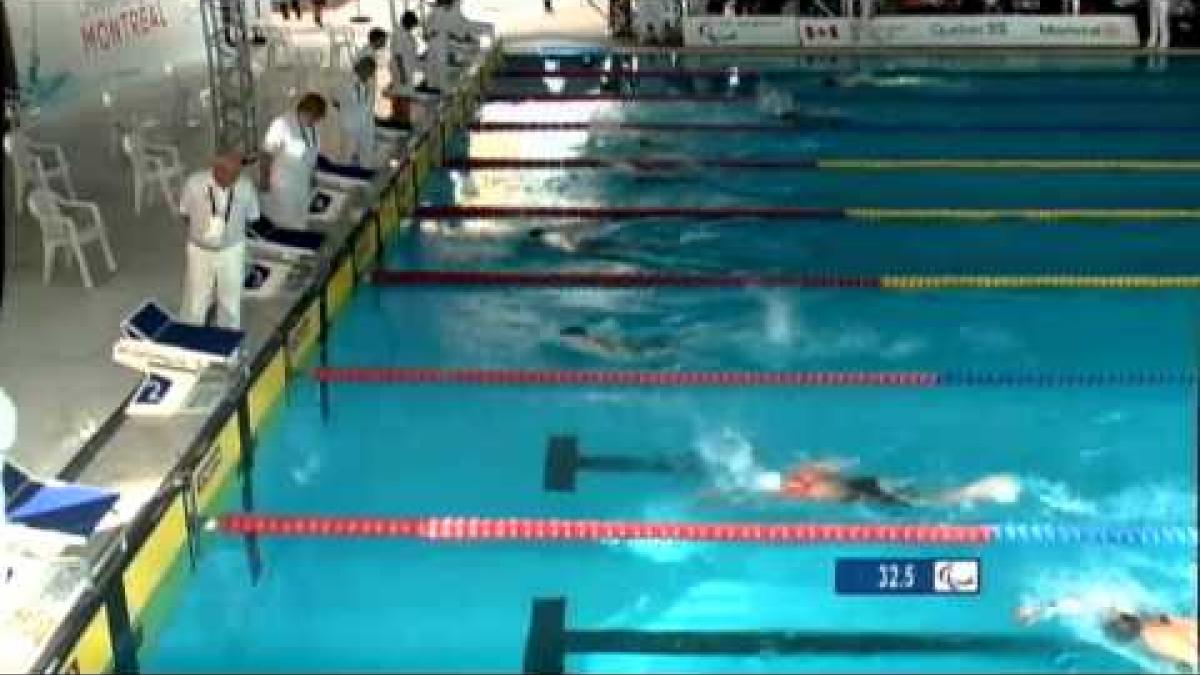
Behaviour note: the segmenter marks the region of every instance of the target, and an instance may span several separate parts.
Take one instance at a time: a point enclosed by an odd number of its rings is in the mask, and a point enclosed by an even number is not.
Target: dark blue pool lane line
[[[469,126],[471,132],[557,132],[580,131],[630,131],[721,133],[810,133],[815,130],[872,133],[1024,133],[1133,134],[1200,133],[1200,125],[1157,125],[1135,124],[1082,125],[1041,124],[996,125],[896,124],[867,124],[846,120],[819,120],[815,119],[796,124],[720,123],[617,123],[565,122],[482,122]]]
[[[830,95],[805,98],[806,102],[837,103],[933,103],[973,105],[980,104],[1027,104],[1050,105],[1102,104],[1191,104],[1200,102],[1200,95],[1178,94],[1152,96],[1128,94],[1081,94],[1053,96],[1037,93],[979,94],[961,94],[951,95],[923,92],[919,94],[859,95]],[[491,103],[574,103],[603,102],[636,104],[645,103],[715,103],[740,104],[757,99],[757,94],[738,92],[723,94],[698,94],[694,95],[660,94],[629,95],[610,93],[584,94],[565,94],[506,92],[489,92],[484,101]]]
[[[567,623],[567,601],[565,597],[533,599],[523,662],[523,673],[543,675],[565,673],[568,655],[609,654],[710,657],[729,656],[791,656],[811,654],[858,656],[906,653],[940,655],[991,654],[1021,656],[1044,654],[1049,657],[1069,648],[1082,646],[1070,640],[1040,634],[964,633],[925,633],[894,631],[841,632],[804,630],[689,630],[571,629]]]
[[[693,457],[684,455],[648,457],[621,455],[586,455],[582,453],[576,435],[556,435],[550,437],[547,442],[543,485],[544,491],[569,493],[576,491],[579,472],[587,471],[622,474],[694,475],[703,474],[702,466]]]

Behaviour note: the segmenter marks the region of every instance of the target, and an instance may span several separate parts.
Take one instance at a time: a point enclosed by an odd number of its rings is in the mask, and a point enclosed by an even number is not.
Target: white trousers
[[[303,230],[308,228],[309,207],[312,199],[313,170],[306,167],[291,167],[272,172],[269,191],[266,197],[264,205],[267,217],[278,227]]]
[[[347,163],[365,168],[375,168],[376,150],[375,144],[376,134],[373,111],[370,120],[362,119],[356,120],[357,124],[348,124],[341,127],[344,159]]]
[[[449,50],[448,39],[443,35],[439,35],[430,40],[428,53],[425,59],[424,67],[425,83],[429,86],[440,89],[445,90],[447,85]]]
[[[1171,5],[1170,0],[1149,0],[1149,36],[1146,47],[1154,49],[1169,49],[1170,37],[1170,15]]]
[[[187,247],[183,300],[181,312],[181,320],[202,326],[215,297],[217,325],[226,328],[240,328],[241,300],[246,268],[246,248],[244,243],[219,250],[210,250],[189,243]]]

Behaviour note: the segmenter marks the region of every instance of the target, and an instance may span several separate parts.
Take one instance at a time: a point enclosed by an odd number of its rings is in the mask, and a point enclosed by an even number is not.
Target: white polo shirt
[[[402,83],[410,83],[414,81],[420,59],[416,39],[408,30],[398,29],[393,34],[391,46],[391,69],[393,80]]]
[[[319,130],[314,126],[301,126],[295,113],[286,113],[275,118],[269,127],[261,149],[272,157],[273,186],[276,178],[284,172],[307,177],[316,165],[321,143]]]
[[[184,184],[179,209],[180,213],[188,220],[188,236],[191,243],[209,250],[220,250],[244,243],[247,223],[255,221],[261,217],[257,190],[251,181],[242,175],[229,189],[219,187],[212,175],[211,170],[202,170],[192,174]],[[225,227],[210,228],[210,220],[214,217],[221,219]]]

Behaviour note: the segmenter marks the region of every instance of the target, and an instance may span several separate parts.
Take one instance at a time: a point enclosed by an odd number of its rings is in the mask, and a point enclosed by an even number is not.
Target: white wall
[[[80,104],[96,102],[104,90],[117,95],[122,88],[136,81],[163,77],[165,64],[181,70],[203,67],[205,60],[199,0],[5,0],[22,88],[43,114],[52,114]]]

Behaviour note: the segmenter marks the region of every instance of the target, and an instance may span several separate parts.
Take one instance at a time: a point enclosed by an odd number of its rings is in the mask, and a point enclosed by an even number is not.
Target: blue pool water
[[[333,385],[330,419],[322,421],[316,384],[294,385],[260,443],[255,495],[261,512],[388,516],[473,515],[705,521],[1195,523],[1196,397],[1190,388],[660,389]],[[571,629],[887,632],[931,636],[967,632],[999,637],[991,649],[836,652],[737,656],[574,654],[566,662],[572,672],[1115,672],[1164,667],[1108,644],[1088,620],[1018,628],[1011,613],[1021,600],[1071,595],[1195,615],[1196,551],[1182,548],[995,546],[989,548],[615,544],[433,544],[405,541],[265,540],[265,576],[251,587],[241,541],[212,535],[161,632],[143,650],[146,671],[520,671],[534,598],[566,597]],[[910,293],[851,290],[683,290],[413,289],[360,287],[333,328],[329,359],[334,366],[419,366],[545,369],[1131,371],[1196,369],[1200,342],[1198,295],[1181,291],[994,291]],[[966,69],[891,64],[891,72],[941,78],[944,88],[832,92],[816,88],[821,67],[743,59],[744,68],[770,67],[770,85],[848,117],[843,128],[783,133],[658,132],[647,151],[628,133],[476,133],[458,143],[461,157],[609,157],[630,152],[766,158],[835,157],[1200,158],[1200,130],[1165,133],[1162,127],[1197,124],[1196,63],[1146,73],[1138,63],[1054,65],[1005,71],[985,59]],[[425,222],[388,250],[387,266],[465,269],[717,272],[780,271],[840,274],[1199,273],[1195,225],[1165,223],[916,225],[740,220],[606,223],[603,249],[593,256],[532,249],[519,241],[529,222]],[[894,206],[935,207],[1197,207],[1195,173],[709,171],[664,178],[591,170],[440,172],[421,196],[426,204]],[[548,437],[575,434],[585,453],[722,462],[749,451],[762,466],[780,468],[807,458],[855,458],[858,471],[940,489],[998,472],[1017,475],[1025,488],[1018,504],[914,511],[701,499],[714,482],[709,474],[581,474],[575,493],[547,493],[542,484]],[[839,598],[832,590],[837,556],[979,555],[983,568],[982,592],[974,597]],[[497,103],[484,106],[482,121],[770,122],[751,99],[734,103]],[[568,350],[555,339],[561,326],[576,325],[671,347],[667,352],[611,362]],[[953,131],[966,125],[1090,125],[1094,132]],[[493,89],[534,92],[547,83],[498,79]],[[645,93],[682,92],[650,79],[639,85]],[[550,222],[576,234],[595,224]],[[1082,97],[1122,99],[1113,104],[1073,102]],[[927,127],[925,131],[882,130],[885,124]]]

